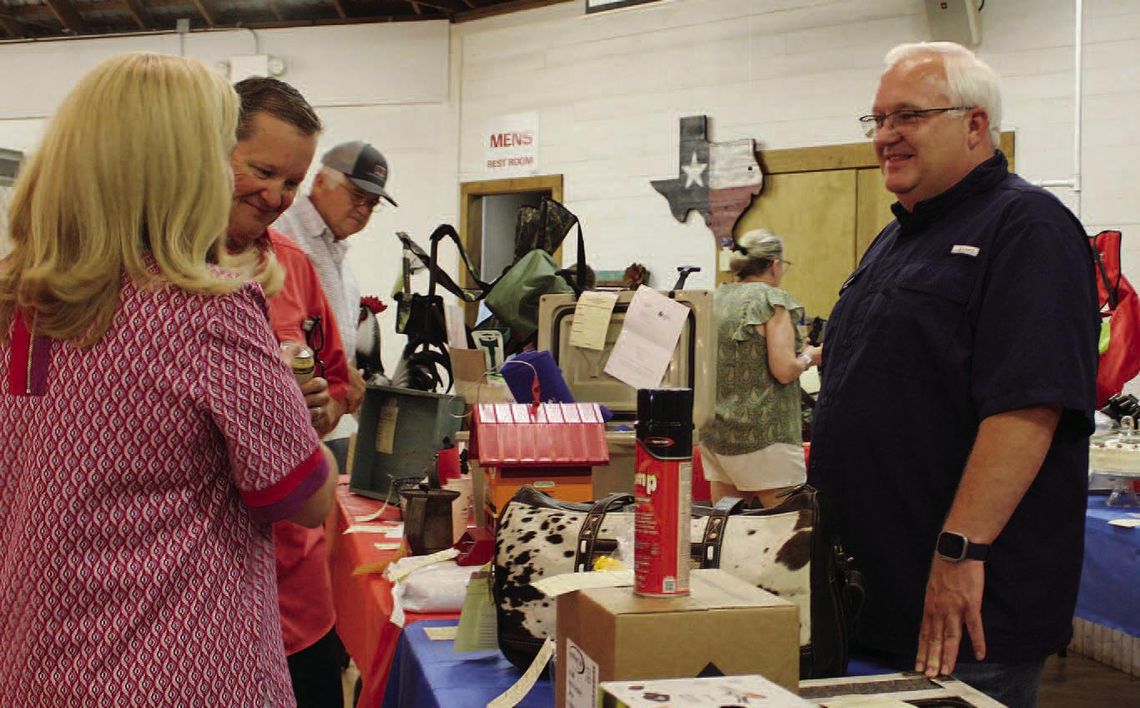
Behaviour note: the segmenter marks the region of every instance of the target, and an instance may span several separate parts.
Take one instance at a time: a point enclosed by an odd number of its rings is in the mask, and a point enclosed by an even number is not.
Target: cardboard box
[[[597,702],[600,708],[720,708],[727,706],[746,706],[758,708],[816,708],[817,704],[808,701],[759,675],[740,676],[617,682],[606,682],[599,686]]]
[[[631,587],[580,590],[559,596],[557,608],[557,658],[556,703],[561,708],[592,706],[599,682],[707,676],[759,674],[794,692],[799,678],[799,624],[797,606],[719,570],[693,570],[690,595],[666,599],[635,596]]]

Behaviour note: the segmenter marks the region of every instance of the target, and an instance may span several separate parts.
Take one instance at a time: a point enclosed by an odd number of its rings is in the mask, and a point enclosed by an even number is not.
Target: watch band
[[[936,544],[936,551],[940,557],[951,562],[959,562],[963,560],[972,560],[985,561],[991,545],[971,542],[964,534],[948,531],[941,531]]]

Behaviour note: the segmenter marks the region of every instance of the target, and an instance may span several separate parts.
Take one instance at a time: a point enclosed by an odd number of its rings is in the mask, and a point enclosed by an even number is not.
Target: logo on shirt
[[[951,252],[953,254],[968,255],[966,256],[975,257],[979,254],[980,250],[978,247],[974,246],[957,244],[952,247]]]

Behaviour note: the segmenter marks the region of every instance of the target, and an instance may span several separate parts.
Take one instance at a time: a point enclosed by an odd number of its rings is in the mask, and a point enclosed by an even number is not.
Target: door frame
[[[459,235],[464,249],[476,268],[481,268],[482,224],[483,197],[532,192],[548,192],[553,200],[563,202],[563,174],[552,174],[536,176],[465,182],[460,184]],[[478,311],[478,304],[468,303],[465,307],[465,318],[468,324],[474,326]],[[463,288],[475,287],[465,269],[459,268],[460,284]],[[552,255],[557,263],[561,261],[561,247]]]

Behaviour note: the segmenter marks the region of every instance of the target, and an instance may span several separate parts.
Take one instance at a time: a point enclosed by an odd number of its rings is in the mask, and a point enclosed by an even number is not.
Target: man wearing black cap
[[[396,204],[385,188],[388,176],[388,164],[383,155],[371,145],[360,140],[338,144],[321,157],[322,167],[315,177],[309,195],[299,197],[274,225],[301,246],[310,258],[319,276],[322,288],[336,317],[345,352],[349,359],[350,383],[348,411],[355,412],[363,397],[364,383],[355,366],[356,336],[360,298],[360,291],[354,276],[344,258],[347,251],[346,238],[364,229],[381,199]],[[344,470],[349,438],[356,428],[356,421],[350,416],[343,416],[335,429],[326,436],[325,440]]]

